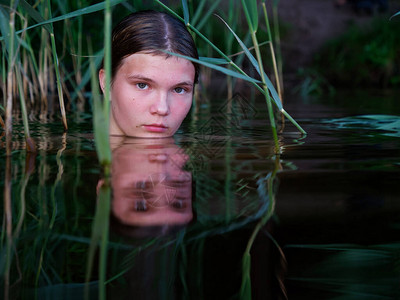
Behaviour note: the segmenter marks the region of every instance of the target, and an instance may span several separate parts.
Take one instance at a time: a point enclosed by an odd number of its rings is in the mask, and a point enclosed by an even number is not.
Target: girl
[[[114,28],[112,36],[111,106],[110,125],[110,135],[121,135],[148,138],[162,138],[172,136],[177,130],[189,111],[192,104],[193,91],[198,78],[199,66],[191,61],[168,54],[163,51],[176,53],[198,59],[198,54],[193,39],[183,23],[168,14],[154,11],[143,11],[131,14],[125,18]],[[99,73],[99,78],[101,87],[104,93],[105,73],[102,68]]]

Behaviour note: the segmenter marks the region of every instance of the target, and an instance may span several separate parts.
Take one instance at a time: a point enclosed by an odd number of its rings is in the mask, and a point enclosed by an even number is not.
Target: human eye
[[[175,93],[182,95],[190,92],[191,90],[191,88],[189,87],[175,87],[174,90]]]
[[[183,88],[181,87],[178,87],[174,88],[174,91],[178,94],[183,94],[187,91]]]
[[[137,88],[141,90],[145,90],[149,88],[148,84],[141,82],[137,83],[136,84]]]

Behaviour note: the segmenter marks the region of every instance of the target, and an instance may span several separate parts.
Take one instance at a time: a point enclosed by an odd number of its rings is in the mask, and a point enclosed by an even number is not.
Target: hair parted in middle
[[[112,34],[112,70],[111,75],[113,80],[124,59],[131,55],[139,52],[166,56],[166,58],[172,56],[162,51],[167,51],[198,59],[199,57],[195,44],[191,35],[183,23],[174,17],[166,13],[150,10],[133,13],[121,20],[114,28]],[[195,69],[195,75],[194,82],[198,83],[199,65],[193,62]]]

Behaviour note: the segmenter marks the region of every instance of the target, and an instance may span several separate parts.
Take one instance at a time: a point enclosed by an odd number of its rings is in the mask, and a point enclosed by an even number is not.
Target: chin
[[[166,134],[167,133],[162,134],[158,133],[151,133],[135,134],[129,135],[131,134],[126,134],[126,136],[138,138],[169,138],[173,136],[175,132],[174,133],[170,134],[172,133]]]

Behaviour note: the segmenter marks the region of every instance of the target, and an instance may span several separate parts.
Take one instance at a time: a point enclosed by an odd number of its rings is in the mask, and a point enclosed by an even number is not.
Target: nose
[[[151,106],[151,113],[153,114],[157,114],[163,116],[168,115],[170,111],[169,104],[169,97],[167,92],[158,92]]]

